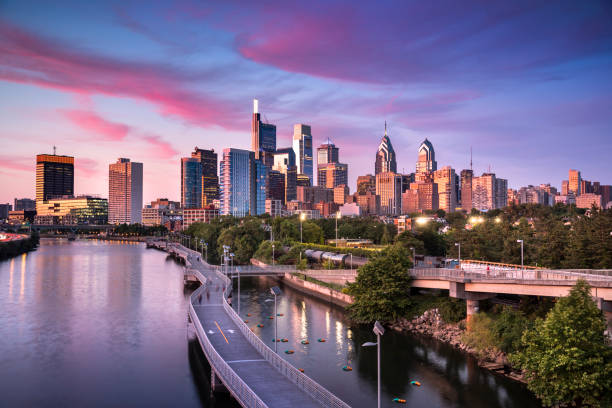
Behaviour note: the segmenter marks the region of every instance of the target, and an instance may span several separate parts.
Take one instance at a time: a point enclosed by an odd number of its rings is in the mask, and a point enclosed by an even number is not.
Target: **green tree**
[[[351,317],[355,322],[368,323],[376,320],[389,321],[405,315],[410,305],[410,278],[407,270],[412,266],[408,251],[399,245],[388,248],[372,258],[369,262],[360,268],[355,282],[348,285],[348,292],[354,296],[354,303],[347,308]]]
[[[523,350],[511,356],[511,361],[525,371],[528,382],[528,388],[536,394],[546,406],[573,404],[580,406],[589,406],[600,407],[612,403],[611,389],[612,385],[612,350],[607,343],[604,334],[606,324],[603,314],[597,307],[591,296],[590,287],[585,281],[579,280],[568,296],[560,299],[544,320],[538,318],[533,329],[527,330],[522,337]]]

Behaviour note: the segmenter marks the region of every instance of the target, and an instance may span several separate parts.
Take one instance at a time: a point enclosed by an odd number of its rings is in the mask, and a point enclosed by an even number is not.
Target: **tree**
[[[544,320],[537,319],[534,327],[523,334],[522,341],[523,350],[511,356],[511,361],[525,371],[529,389],[535,393],[546,406],[570,404],[599,407],[612,403],[612,350],[606,342],[604,334],[606,324],[603,314],[597,307],[591,296],[590,287],[585,281],[579,280],[570,292],[569,296],[560,299]]]
[[[389,321],[405,315],[410,305],[410,278],[407,272],[412,265],[409,259],[409,251],[400,246],[392,246],[375,256],[366,264],[359,269],[356,281],[348,285],[348,292],[354,296],[354,303],[348,307],[350,317],[357,322],[368,323],[376,320]]]

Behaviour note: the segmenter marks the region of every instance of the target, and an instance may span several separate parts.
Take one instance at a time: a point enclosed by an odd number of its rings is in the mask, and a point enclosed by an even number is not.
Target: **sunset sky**
[[[108,164],[123,156],[144,163],[144,202],[160,197],[180,199],[179,157],[188,156],[195,146],[221,151],[227,147],[250,149],[250,119],[253,98],[258,98],[260,110],[269,123],[277,124],[277,146],[290,146],[293,123],[311,124],[315,146],[330,138],[340,149],[340,160],[349,164],[350,189],[353,193],[357,176],[374,172],[375,154],[387,120],[400,171],[414,172],[418,145],[426,137],[434,144],[438,166],[451,165],[458,173],[469,166],[472,145],[475,174],[490,169],[514,188],[529,184],[550,183],[559,187],[569,168],[580,168],[583,178],[612,185],[612,3],[608,1],[401,1],[391,2],[321,1],[161,2],[0,0],[0,202],[12,202],[14,197],[34,197],[35,154],[53,152],[75,156],[75,193],[108,196]]]

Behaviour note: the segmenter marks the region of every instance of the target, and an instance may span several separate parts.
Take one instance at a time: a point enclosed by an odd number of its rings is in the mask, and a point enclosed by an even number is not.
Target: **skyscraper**
[[[328,137],[327,143],[321,144],[317,149],[317,166],[325,165],[329,163],[337,163],[339,160],[339,149],[333,144]]]
[[[582,193],[580,188],[581,186],[581,175],[580,171],[572,169],[570,169],[569,172],[569,185],[568,183],[569,192],[573,193],[576,197]]]
[[[324,187],[328,188],[332,188],[336,187],[340,185],[348,185],[348,165],[343,163],[329,163],[325,165],[320,165],[318,168],[318,185]]]
[[[74,195],[74,157],[66,156],[43,154],[36,155],[37,162],[36,167],[36,199],[37,205],[43,201],[52,198]]]
[[[400,174],[389,172],[384,172],[376,174],[376,195],[380,195],[380,209],[382,214],[387,215],[399,215],[401,211],[402,177]]]
[[[278,149],[274,154],[274,163],[272,169],[281,173],[285,176],[285,192],[283,202],[286,203],[296,199],[297,175],[296,160],[296,156],[292,148],[285,148],[283,149]]]
[[[142,163],[132,162],[127,158],[119,158],[116,163],[109,164],[109,189],[108,212],[108,220],[110,224],[133,224],[142,222],[143,194],[143,167]]]
[[[195,157],[181,158],[181,204],[184,209],[203,208],[202,197],[203,197],[202,190],[202,166],[200,158]]]
[[[443,210],[448,213],[456,211],[457,203],[457,188],[458,180],[455,171],[450,166],[446,166],[441,169],[433,172],[434,178],[434,183],[437,184],[438,202],[438,208]]]
[[[311,186],[314,184],[313,165],[313,150],[311,128],[309,125],[299,124],[294,124],[293,145],[293,149],[295,153],[296,161],[297,173],[305,175],[309,177]]]
[[[254,153],[254,159],[261,160],[270,168],[272,163],[268,163],[269,157],[266,153],[273,153],[276,149],[276,126],[271,124],[263,123],[261,120],[261,116],[258,110],[258,100],[254,99],[253,103],[252,130],[252,149]]]
[[[397,173],[396,155],[392,146],[390,139],[387,134],[387,127],[385,121],[385,132],[383,136],[379,145],[378,150],[376,154],[375,169],[375,175],[384,172],[390,172]]]
[[[269,167],[260,160],[255,160],[253,152],[245,150],[232,148],[226,148],[223,152],[223,156],[220,167],[220,187],[221,215],[232,215],[236,217],[243,217],[250,214],[257,215],[265,212],[266,184],[268,177],[268,173],[264,171],[263,167]]]
[[[213,148],[210,150],[200,149],[196,146],[191,156],[199,160],[202,168],[201,174],[201,207],[205,207],[213,203],[213,200],[219,199],[219,183],[217,169],[218,157]]]
[[[435,152],[432,143],[427,139],[425,139],[420,146],[418,150],[418,160],[416,166],[416,172],[419,173],[432,172],[437,170],[437,163],[435,160]]]
[[[490,210],[507,206],[508,200],[508,193],[507,180],[505,179],[497,178],[494,173],[484,173],[479,177],[474,177],[472,180],[472,207],[481,210]]]
[[[462,209],[469,213],[473,209],[472,198],[472,187],[473,171],[465,169],[461,171],[461,205]]]
[[[376,177],[370,174],[362,176],[358,176],[357,181],[357,192],[360,194],[366,194],[368,191],[375,194],[376,188]]]

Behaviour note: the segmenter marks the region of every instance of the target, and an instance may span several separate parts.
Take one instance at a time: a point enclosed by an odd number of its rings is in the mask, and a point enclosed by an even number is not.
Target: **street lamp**
[[[241,282],[240,275],[240,270],[238,267],[238,314],[240,314],[240,291],[241,293],[240,286],[240,280]],[[235,255],[234,253],[229,253],[231,265],[230,271],[234,270],[233,269],[233,259]]]
[[[416,254],[415,249],[414,247],[410,247],[411,252],[412,250],[413,256],[413,270],[415,269],[416,265]]]
[[[373,330],[377,337],[377,343],[369,342],[362,344],[362,347],[366,347],[377,346],[377,396],[378,396],[377,400],[378,402],[377,407],[380,408],[381,406],[381,370],[380,365],[381,357],[381,349],[380,347],[381,337],[384,333],[385,329],[380,323],[379,321],[376,321],[374,325]]]
[[[306,215],[303,211],[300,215],[300,242],[303,243],[302,225],[303,221],[306,219]]]
[[[272,244],[272,261],[274,267],[275,261],[275,244]]]
[[[461,244],[457,242],[456,244],[455,242],[455,246],[459,247],[458,248],[458,258],[460,269],[461,267]]]
[[[338,219],[342,218],[341,217],[341,215],[340,211],[337,211],[335,218],[335,245],[337,248],[338,244]]]
[[[350,268],[352,271],[353,267],[353,255],[351,251],[350,256],[351,261],[350,264]]]
[[[517,243],[520,243],[521,245],[521,271],[523,277],[524,265],[524,241],[521,239],[517,239]]]
[[[271,292],[274,296],[274,301],[275,333],[274,341],[275,347],[275,351],[277,354],[278,335],[278,331],[277,330],[278,326],[277,305],[277,296],[280,296],[282,292],[278,286],[273,286],[270,290]]]

